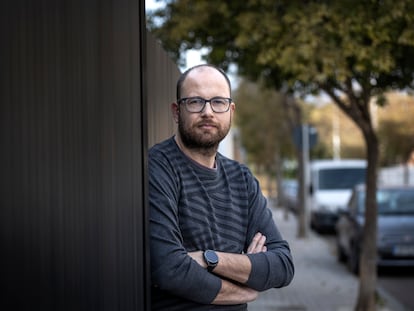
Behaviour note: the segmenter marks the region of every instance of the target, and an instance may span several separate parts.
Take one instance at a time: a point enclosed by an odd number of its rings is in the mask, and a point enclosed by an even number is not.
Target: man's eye
[[[224,105],[226,104],[225,100],[221,99],[214,99],[213,101],[212,99],[212,104],[214,105],[221,106],[219,105]]]
[[[203,104],[203,101],[201,99],[197,99],[197,98],[195,99],[189,99],[188,102],[189,105],[199,105]]]

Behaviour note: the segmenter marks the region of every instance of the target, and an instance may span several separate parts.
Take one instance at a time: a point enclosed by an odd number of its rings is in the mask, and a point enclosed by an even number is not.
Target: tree
[[[281,157],[292,157],[293,153],[293,149],[292,142],[290,138],[291,132],[285,121],[286,117],[285,110],[281,109],[281,102],[285,100],[283,95],[271,89],[266,89],[255,83],[246,80],[242,80],[235,94],[235,99],[237,111],[235,120],[239,130],[240,128],[242,145],[246,148],[249,160],[258,166],[262,166],[264,170],[275,173],[274,164],[275,154],[279,153]]]
[[[243,79],[238,86],[234,96],[237,111],[235,120],[241,134],[241,141],[246,151],[249,162],[254,164],[262,170],[269,178],[274,179],[275,175],[281,176],[282,158],[292,158],[294,154],[293,146],[291,136],[292,131],[286,121],[287,117],[286,110],[281,108],[282,102],[287,100],[284,95],[277,92],[273,89],[266,88],[259,83],[254,83],[245,79]],[[280,185],[278,182],[278,195],[282,196]]]
[[[177,0],[167,2],[166,9],[158,14],[163,20],[154,30],[166,47],[177,56],[185,49],[204,46],[209,48],[208,61],[226,68],[231,63],[236,63],[240,74],[254,78],[261,77],[274,87],[295,94],[304,94],[324,92],[359,127],[365,142],[368,166],[366,183],[367,187],[364,236],[360,265],[360,284],[356,310],[375,310],[377,214],[376,195],[377,170],[379,155],[379,145],[370,110],[370,101],[375,100],[378,105],[385,105],[384,92],[395,89],[413,89],[414,56],[414,2],[410,0],[351,0],[345,1],[309,0],[305,1],[291,0],[260,0],[234,1],[208,0],[204,1]]]

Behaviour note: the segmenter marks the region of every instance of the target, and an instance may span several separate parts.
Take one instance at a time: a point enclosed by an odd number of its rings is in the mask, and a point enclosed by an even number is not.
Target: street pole
[[[302,194],[303,200],[303,214],[304,212],[303,219],[304,223],[302,224],[304,229],[304,236],[307,237],[309,229],[309,189],[309,156],[309,126],[303,123],[302,128],[302,146],[303,180]]]
[[[313,148],[317,141],[317,130],[312,126],[303,124],[296,127],[294,131],[294,142],[300,153],[300,157],[298,157],[300,174],[299,179],[300,189],[299,193],[300,203],[298,215],[298,238],[304,238],[308,236],[310,224],[310,201],[309,197],[310,185],[310,171],[309,158],[310,148]]]

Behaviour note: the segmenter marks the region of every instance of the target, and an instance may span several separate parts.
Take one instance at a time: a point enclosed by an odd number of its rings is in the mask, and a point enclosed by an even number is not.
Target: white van
[[[317,231],[322,231],[324,230],[333,231],[337,220],[339,211],[344,208],[350,197],[352,189],[356,184],[365,183],[366,168],[367,162],[361,159],[344,159],[342,160],[319,160],[310,162],[310,221],[311,227]]]

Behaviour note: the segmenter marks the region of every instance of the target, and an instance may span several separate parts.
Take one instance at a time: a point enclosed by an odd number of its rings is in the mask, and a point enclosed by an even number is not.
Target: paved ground
[[[359,283],[358,279],[347,270],[345,266],[337,262],[335,254],[326,241],[310,230],[308,238],[300,239],[296,238],[297,232],[297,220],[291,213],[286,221],[281,207],[273,210],[275,219],[280,231],[290,245],[294,259],[295,267],[295,278],[288,287],[280,289],[272,289],[260,294],[258,300],[249,304],[249,311],[352,311],[356,302]],[[377,310],[384,311],[401,311],[399,304],[380,288],[381,300]]]

